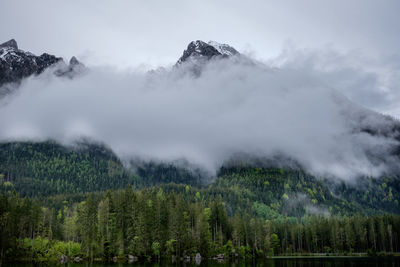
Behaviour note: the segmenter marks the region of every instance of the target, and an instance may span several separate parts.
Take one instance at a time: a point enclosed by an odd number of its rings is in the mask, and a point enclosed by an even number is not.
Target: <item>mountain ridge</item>
[[[65,63],[63,58],[54,56],[47,53],[37,56],[29,52],[24,51],[18,48],[17,42],[13,39],[10,40],[1,44],[0,45],[0,87],[7,84],[16,83],[18,84],[21,80],[32,75],[39,75],[47,69],[52,67],[56,67],[54,74],[58,76],[67,76],[71,78],[78,72],[82,71],[85,66],[74,57],[72,57],[68,65]]]
[[[179,65],[185,62],[191,61],[204,60],[209,60],[216,57],[220,57],[225,58],[241,54],[234,48],[226,44],[222,44],[214,41],[210,41],[207,43],[198,39],[197,41],[191,41],[188,45],[184,51],[182,56],[177,61],[176,65]]]

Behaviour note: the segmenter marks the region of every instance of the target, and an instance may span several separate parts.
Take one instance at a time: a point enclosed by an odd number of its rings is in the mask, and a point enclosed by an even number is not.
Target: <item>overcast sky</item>
[[[68,58],[75,54],[90,65],[109,64],[121,67],[137,66],[143,63],[151,67],[172,64],[177,60],[189,41],[199,39],[207,41],[212,40],[230,44],[240,51],[252,53],[254,57],[264,60],[279,55],[287,42],[301,48],[316,48],[329,45],[343,51],[356,49],[375,55],[397,53],[400,46],[400,20],[398,14],[400,7],[400,1],[394,0],[377,1],[365,0],[319,1],[321,0],[283,1],[203,0],[199,1],[179,0],[158,1],[152,0],[141,1],[123,0],[115,0],[111,1],[99,0],[86,1],[78,0],[58,1],[54,0],[1,0],[0,36],[4,41],[14,37],[18,41],[20,48],[37,53],[48,52]]]

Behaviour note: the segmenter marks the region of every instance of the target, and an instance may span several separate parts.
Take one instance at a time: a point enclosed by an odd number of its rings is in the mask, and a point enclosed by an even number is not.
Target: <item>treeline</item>
[[[57,259],[62,255],[86,257],[89,261],[98,257],[108,261],[117,256],[123,257],[129,254],[144,259],[154,259],[189,256],[199,253],[204,257],[211,257],[222,253],[227,257],[243,257],[247,258],[310,253],[339,253],[368,252],[372,254],[380,251],[395,252],[400,250],[400,217],[396,215],[381,215],[370,217],[358,215],[350,217],[341,217],[305,216],[301,218],[267,219],[252,215],[245,210],[238,210],[230,217],[227,212],[227,205],[218,194],[212,199],[205,200],[200,192],[195,192],[187,185],[184,192],[167,192],[157,187],[136,191],[129,186],[124,190],[99,194],[89,194],[83,202],[69,204],[65,202],[63,208],[43,207],[37,201],[26,198],[21,198],[15,193],[5,193],[0,196],[0,213],[1,257],[9,260],[28,258],[32,260]]]
[[[43,197],[61,194],[75,194],[98,191],[115,190],[131,185],[137,188],[172,182],[194,185],[200,185],[203,179],[199,170],[193,171],[166,163],[142,162],[144,163],[131,162],[135,164],[134,173],[126,168],[115,154],[105,145],[88,141],[82,141],[72,146],[65,146],[53,141],[44,142],[16,142],[0,143],[0,192],[14,189],[23,196],[38,197]]]

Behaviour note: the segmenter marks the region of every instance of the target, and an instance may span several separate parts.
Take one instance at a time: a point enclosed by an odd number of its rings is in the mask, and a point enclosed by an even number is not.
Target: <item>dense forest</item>
[[[205,200],[200,192],[186,185],[184,193],[173,192],[167,193],[161,187],[157,187],[136,191],[129,186],[125,190],[111,191],[100,194],[89,194],[84,201],[77,203],[64,203],[63,208],[42,207],[39,203],[28,198],[21,198],[15,193],[2,194],[0,203],[1,245],[1,255],[5,258],[27,258],[38,261],[57,260],[63,255],[71,257],[82,257],[92,260],[96,258],[111,260],[115,257],[125,258],[129,254],[139,258],[157,260],[161,258],[193,256],[199,252],[204,258],[222,254],[228,257],[254,258],[275,255],[292,255],[308,253],[344,253],[367,252],[372,255],[380,251],[393,252],[400,250],[400,215],[380,215],[368,217],[357,215],[347,217],[306,215],[299,219],[285,218],[267,220],[250,214],[245,211],[236,212],[232,217],[227,214],[226,203],[218,196],[211,200]]]
[[[62,255],[90,260],[99,259],[108,261],[117,258],[124,259],[131,255],[143,260],[174,259],[199,254],[203,257],[213,257],[220,254],[226,257],[253,258],[277,255],[303,255],[321,253],[330,255],[360,253],[375,255],[400,251],[400,186],[399,177],[361,178],[353,184],[310,175],[300,169],[250,166],[243,164],[221,168],[212,182],[206,182],[200,170],[167,163],[143,162],[132,164],[123,163],[114,153],[103,145],[85,142],[69,147],[49,141],[40,143],[20,142],[0,144],[0,258],[6,260],[27,260],[38,261],[59,260]]]
[[[229,205],[229,214],[233,214],[238,207],[245,209],[257,207],[259,214],[267,218],[271,216],[289,216],[302,217],[306,212],[313,213],[318,212],[342,215],[351,215],[357,212],[367,215],[378,214],[384,212],[399,213],[400,191],[399,177],[364,178],[352,184],[341,181],[334,182],[330,179],[310,175],[299,169],[259,168],[246,166],[222,167],[212,182],[206,180],[200,170],[193,168],[184,168],[170,163],[140,162],[133,165],[125,164],[109,149],[101,144],[85,141],[78,143],[74,146],[67,147],[51,141],[45,142],[17,142],[0,144],[0,193],[15,190],[23,197],[27,196],[47,199],[52,196],[61,195],[72,195],[75,199],[77,195],[89,192],[103,192],[111,189],[115,190],[122,189],[129,185],[137,189],[163,184],[174,183],[194,186],[208,190],[206,194],[215,195],[220,194]]]
[[[38,142],[20,142],[0,143],[0,172],[3,176],[1,182],[9,182],[5,185],[11,186],[23,196],[43,197],[59,194],[68,194],[81,193],[123,188],[129,184],[135,187],[143,187],[163,183],[174,182],[200,186],[200,173],[177,167],[171,164],[156,164],[149,162],[137,164],[133,172],[124,167],[121,161],[112,151],[102,144],[82,140],[71,146],[63,146],[54,141]]]

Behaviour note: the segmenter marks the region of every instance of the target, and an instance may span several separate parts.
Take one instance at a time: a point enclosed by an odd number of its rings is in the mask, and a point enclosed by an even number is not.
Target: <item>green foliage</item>
[[[199,171],[192,172],[167,164],[150,163],[139,165],[136,176],[124,168],[118,158],[102,145],[88,144],[68,149],[53,142],[36,143],[18,143],[0,144],[0,258],[27,257],[36,261],[53,260],[61,255],[82,255],[93,261],[97,256],[109,261],[115,256],[130,254],[145,258],[152,258],[193,255],[198,252],[206,258],[221,253],[228,255],[239,255],[246,258],[297,253],[331,253],[385,251],[390,252],[399,248],[400,221],[399,217],[400,185],[398,177],[384,177],[380,179],[359,179],[357,188],[342,181],[335,183],[309,175],[299,170],[241,166],[221,168],[215,181],[207,187],[202,185]],[[33,198],[20,198],[16,192]]]
[[[45,196],[68,193],[77,193],[98,191],[113,188],[115,189],[124,187],[128,184],[138,184],[137,178],[125,170],[118,158],[108,149],[101,145],[87,143],[83,143],[76,147],[64,147],[54,142],[48,142],[39,143],[27,142],[4,143],[0,144],[0,173],[4,174],[5,183],[0,184],[0,190],[7,191],[11,184],[21,195],[28,196]]]
[[[5,188],[9,188],[13,187],[13,184],[9,181],[5,182],[4,181],[3,185]]]
[[[50,240],[46,238],[37,237],[33,239],[29,238],[25,238],[22,240],[18,240],[18,250],[24,253],[24,256],[29,258],[30,260],[40,262],[59,261],[62,255],[70,257],[82,256],[81,246],[80,243],[70,241],[66,242],[54,240]]]
[[[161,247],[159,242],[155,241],[152,244],[151,249],[152,247],[153,254],[157,257],[161,256],[160,255],[160,251]]]
[[[198,202],[220,195],[230,207],[228,214],[232,216],[237,210],[250,210],[256,214],[253,203],[257,202],[268,206],[280,215],[300,218],[317,210],[326,209],[332,214],[351,215],[357,212],[367,215],[378,214],[382,212],[400,213],[400,185],[398,177],[384,177],[380,179],[372,179],[360,178],[356,187],[343,182],[333,183],[329,180],[312,176],[300,170],[276,168],[255,168],[243,165],[231,167],[223,167],[219,170],[217,179],[207,188],[203,186],[202,172],[186,163],[189,168],[175,166],[169,163],[143,162],[134,162],[135,175],[124,167],[114,153],[103,145],[84,141],[72,147],[66,147],[51,141],[45,142],[13,142],[0,144],[0,193],[15,190],[23,196],[43,197],[50,196],[56,198],[61,195],[68,195],[71,202],[79,202],[85,198],[84,193],[105,191],[111,189],[116,190],[131,185],[137,189],[149,186],[160,186],[173,189],[175,183],[184,185],[185,194],[191,193],[195,195]]]
[[[137,188],[172,182],[198,186],[202,184],[202,172],[195,169],[191,170],[166,163],[135,163],[135,172],[139,177],[124,168],[121,162],[113,152],[102,144],[84,141],[71,147],[65,147],[53,141],[45,142],[22,142],[0,143],[0,191],[8,191],[12,186],[23,196],[41,197],[62,194],[71,194],[100,191],[123,188],[128,185],[132,185]]]
[[[274,234],[271,235],[270,240],[272,250],[274,255],[275,255],[279,254],[280,248],[279,250],[280,246],[280,241],[278,235],[274,233]]]
[[[400,183],[398,177],[386,177],[379,179],[371,179],[361,178],[356,182],[357,186],[343,182],[335,183],[327,179],[317,178],[299,170],[286,170],[271,168],[255,168],[244,166],[237,166],[228,168],[222,167],[218,173],[218,177],[213,184],[213,191],[219,191],[222,196],[228,199],[234,213],[236,209],[244,210],[249,208],[246,204],[251,203],[256,213],[264,217],[264,213],[274,216],[271,211],[261,212],[262,204],[267,206],[280,215],[300,218],[306,214],[319,210],[327,209],[331,214],[352,215],[359,211],[367,216],[386,212],[400,214]]]
[[[165,245],[166,249],[166,254],[169,255],[173,255],[175,252],[175,245],[177,241],[178,240],[172,239],[168,240],[167,240]]]
[[[53,261],[59,259],[61,255],[74,256],[83,256],[91,261],[97,257],[110,262],[115,256],[131,254],[148,259],[157,259],[164,257],[194,255],[198,252],[205,257],[214,256],[221,253],[231,257],[237,253],[244,258],[260,257],[298,253],[334,253],[380,251],[392,252],[400,247],[400,216],[392,215],[363,216],[359,214],[347,217],[306,215],[300,219],[282,216],[278,218],[261,219],[257,214],[253,215],[246,211],[237,212],[232,216],[228,216],[227,206],[221,197],[206,200],[201,203],[195,201],[195,191],[187,191],[183,185],[181,193],[153,188],[136,191],[129,187],[125,190],[111,191],[101,194],[89,194],[84,201],[57,210],[53,207],[42,207],[28,198],[20,198],[15,194],[0,194],[0,226],[2,258],[28,258],[35,261]],[[256,209],[264,209],[269,206],[258,203]],[[269,217],[266,213],[261,217]]]

